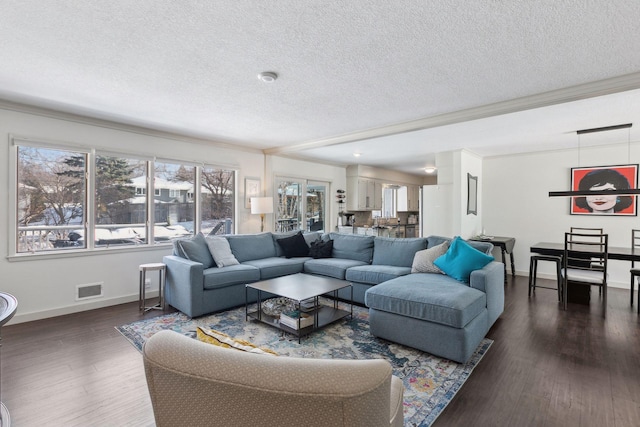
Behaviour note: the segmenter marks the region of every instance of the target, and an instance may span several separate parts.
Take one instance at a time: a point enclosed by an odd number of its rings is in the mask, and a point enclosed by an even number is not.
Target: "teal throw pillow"
[[[454,278],[459,281],[469,283],[471,271],[481,269],[495,259],[492,256],[485,254],[474,248],[458,236],[452,242],[449,249],[446,253],[435,260],[434,264],[447,275]]]
[[[199,233],[191,239],[179,240],[177,244],[186,258],[195,262],[201,263],[205,269],[213,266],[214,260],[211,254],[204,236],[202,233]]]

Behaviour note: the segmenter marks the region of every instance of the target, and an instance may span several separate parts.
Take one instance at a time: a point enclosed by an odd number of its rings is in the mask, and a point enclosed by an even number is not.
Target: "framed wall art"
[[[571,191],[584,191],[591,190],[596,191],[636,189],[638,180],[638,164],[586,167],[571,168]],[[571,197],[570,214],[575,215],[601,215],[624,216],[637,216],[637,195],[595,195],[593,196],[579,196]]]
[[[467,173],[468,187],[467,213],[467,215],[474,214],[472,215],[477,215],[477,187],[478,177]]]
[[[260,178],[248,177],[245,180],[245,208],[250,210],[251,206],[251,197],[261,197],[261,182]]]

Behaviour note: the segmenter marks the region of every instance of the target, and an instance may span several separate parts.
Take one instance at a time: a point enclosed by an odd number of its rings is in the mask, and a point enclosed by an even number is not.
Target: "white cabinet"
[[[373,179],[358,177],[347,177],[347,184],[348,191],[347,196],[347,209],[351,211],[355,211],[378,210],[382,209],[382,183]]]
[[[413,185],[399,187],[397,191],[397,210],[400,212],[415,212],[419,211],[419,186]]]
[[[368,192],[372,200],[373,205],[372,208],[374,210],[382,210],[382,183],[378,181],[373,181],[373,188],[371,188],[371,183],[368,188]]]

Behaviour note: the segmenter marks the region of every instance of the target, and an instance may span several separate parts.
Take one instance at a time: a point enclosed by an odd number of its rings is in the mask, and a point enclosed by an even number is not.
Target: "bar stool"
[[[163,263],[149,263],[147,264],[141,264],[139,267],[140,274],[139,293],[139,310],[146,312],[153,309],[160,310],[165,310],[165,287],[166,265]],[[149,271],[159,271],[159,300],[155,305],[147,307],[145,304],[146,294],[145,284],[146,280],[146,273]]]
[[[535,293],[536,287],[547,289],[552,289],[557,290],[559,301],[562,301],[562,276],[561,271],[562,261],[562,257],[550,255],[532,255],[530,259],[529,280],[529,286],[528,295],[531,296],[532,288]],[[557,284],[556,288],[540,286],[536,286],[537,268],[538,261],[547,261],[556,263]]]

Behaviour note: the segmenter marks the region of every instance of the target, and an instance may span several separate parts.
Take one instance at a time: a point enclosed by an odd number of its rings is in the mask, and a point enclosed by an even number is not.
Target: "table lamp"
[[[250,197],[251,205],[251,214],[260,214],[261,218],[261,232],[265,231],[264,230],[264,220],[265,214],[273,213],[273,197]]]

